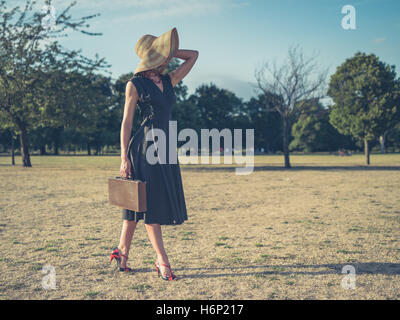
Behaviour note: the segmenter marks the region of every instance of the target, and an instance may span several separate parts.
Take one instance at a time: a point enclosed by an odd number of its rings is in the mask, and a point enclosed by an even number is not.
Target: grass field
[[[365,168],[363,155],[349,156],[291,156],[292,170],[282,168],[282,156],[255,156],[255,172],[244,176],[236,175],[229,165],[181,166],[189,220],[181,226],[163,226],[164,240],[174,272],[183,279],[175,282],[163,281],[157,278],[153,266],[155,255],[146,234],[143,222],[139,223],[133,239],[128,265],[137,271],[134,275],[120,274],[108,262],[110,252],[119,242],[121,223],[121,209],[108,204],[107,178],[119,175],[119,157],[107,156],[32,156],[32,168],[22,168],[20,157],[16,157],[16,166],[10,166],[10,157],[0,157],[0,299],[400,299],[400,155],[371,155],[371,167]],[[42,289],[42,267],[52,265],[56,273],[56,289]],[[342,288],[342,267],[349,264],[355,268],[355,289]]]

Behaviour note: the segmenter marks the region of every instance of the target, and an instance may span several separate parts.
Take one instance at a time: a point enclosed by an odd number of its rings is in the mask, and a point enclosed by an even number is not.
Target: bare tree
[[[305,57],[301,49],[297,46],[291,46],[288,51],[288,57],[280,66],[274,61],[273,63],[265,62],[255,72],[255,77],[257,81],[258,87],[263,93],[265,97],[265,106],[268,111],[278,111],[282,118],[283,124],[283,147],[285,168],[290,168],[289,149],[289,138],[292,126],[298,117],[300,111],[305,103],[310,100],[319,99],[323,97],[326,90],[325,83],[328,69],[319,71],[316,61],[316,56]],[[265,72],[270,74],[269,78],[265,78]]]

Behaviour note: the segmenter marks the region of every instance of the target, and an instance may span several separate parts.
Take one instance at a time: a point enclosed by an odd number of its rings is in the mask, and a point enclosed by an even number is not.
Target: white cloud
[[[163,0],[156,0],[136,1],[137,0],[128,3],[123,2],[126,9],[131,11],[132,14],[117,17],[114,22],[135,21],[141,21],[154,19],[188,16],[197,16],[207,14],[211,14],[220,12],[225,9],[235,8],[248,4],[237,0],[171,0],[167,1]],[[113,8],[119,8],[117,6]]]
[[[113,1],[107,0],[77,0],[77,4],[73,8],[82,9],[91,9],[96,10],[103,9],[108,10],[131,9],[139,8],[154,11],[167,9],[177,7],[193,7],[193,12],[200,8],[204,8],[206,9],[211,7],[221,9],[219,8],[240,7],[250,4],[244,0],[111,0]],[[67,7],[74,0],[52,0],[52,4],[56,7],[63,8]],[[36,6],[43,6],[46,0],[37,0]],[[14,0],[13,2],[19,5],[23,5],[26,0]]]
[[[386,42],[386,38],[382,37],[381,38],[377,38],[373,40],[374,43],[379,44],[384,42],[385,40]]]
[[[229,9],[239,8],[250,4],[244,0],[152,0],[95,0],[78,0],[77,3],[71,10],[78,10],[93,11],[93,13],[109,13],[118,12],[112,20],[108,19],[108,22],[118,23],[130,21],[141,21],[151,19],[169,18],[179,16],[197,16],[207,14],[217,13]],[[64,10],[73,0],[53,0],[52,5],[56,8],[57,14]],[[34,7],[36,10],[40,10],[44,4],[46,0],[38,0]],[[15,0],[14,4],[23,7],[25,0]]]
[[[194,11],[200,7],[204,7],[206,8],[212,5],[220,8],[224,6],[228,7],[231,6],[231,7],[244,5],[248,4],[242,0],[167,0],[112,0],[114,1],[106,0],[96,0],[94,5],[93,0],[79,0],[76,6],[78,8],[90,8],[95,9],[102,8],[113,9],[142,8],[151,9],[152,11],[161,9],[185,6],[185,7],[192,6]],[[65,5],[67,2],[64,0],[57,0],[58,3]]]
[[[133,15],[118,18],[119,21],[124,20],[137,21],[141,21],[149,19],[155,19],[166,17],[170,18],[174,16],[195,15],[201,15],[205,13],[218,12],[221,8],[219,2],[205,1],[194,3],[190,1],[180,3],[179,5],[168,5],[160,6],[154,9],[148,10],[141,10],[136,13],[131,14]]]

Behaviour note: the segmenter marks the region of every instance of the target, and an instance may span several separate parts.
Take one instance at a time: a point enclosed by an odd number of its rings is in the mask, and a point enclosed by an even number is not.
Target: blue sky
[[[253,87],[256,83],[254,75],[255,68],[263,61],[275,59],[279,62],[287,53],[289,46],[299,44],[307,55],[318,54],[318,61],[322,68],[330,68],[330,75],[347,58],[352,56],[358,51],[377,54],[383,62],[395,65],[399,76],[400,64],[400,0],[281,0],[277,1],[265,0],[246,1],[242,0],[78,0],[77,5],[70,11],[74,17],[97,13],[102,15],[91,20],[89,31],[102,32],[103,36],[93,37],[78,33],[73,33],[66,39],[61,41],[69,48],[75,49],[81,48],[86,56],[93,57],[97,53],[111,64],[112,77],[116,78],[124,73],[133,72],[139,60],[134,51],[136,41],[144,34],[152,34],[157,36],[175,27],[178,31],[181,49],[191,49],[198,50],[200,54],[196,64],[183,81],[189,88],[189,93],[193,92],[199,84],[212,82],[219,86],[230,90],[245,100],[256,95]],[[341,25],[343,15],[340,11],[344,5],[353,5],[356,10],[356,30],[344,30]],[[70,1],[58,0],[53,2],[57,12],[61,12]],[[45,2],[38,0],[38,6]]]

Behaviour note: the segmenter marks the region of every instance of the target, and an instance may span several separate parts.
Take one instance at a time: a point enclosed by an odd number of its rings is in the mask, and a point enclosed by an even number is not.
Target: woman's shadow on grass
[[[191,268],[174,268],[174,272],[179,272],[179,278],[202,278],[251,276],[282,275],[314,275],[337,274],[346,274],[347,272],[343,268],[346,266],[353,266],[356,275],[369,274],[400,275],[400,264],[396,263],[383,263],[379,262],[357,263],[350,263],[336,264],[304,265],[299,264],[295,265],[261,265],[239,266],[213,267]],[[147,269],[137,269],[138,272],[153,272],[153,270]],[[259,271],[247,272],[254,269],[259,269]],[[222,272],[226,270],[234,271],[232,272]],[[223,271],[220,273],[217,271]]]

